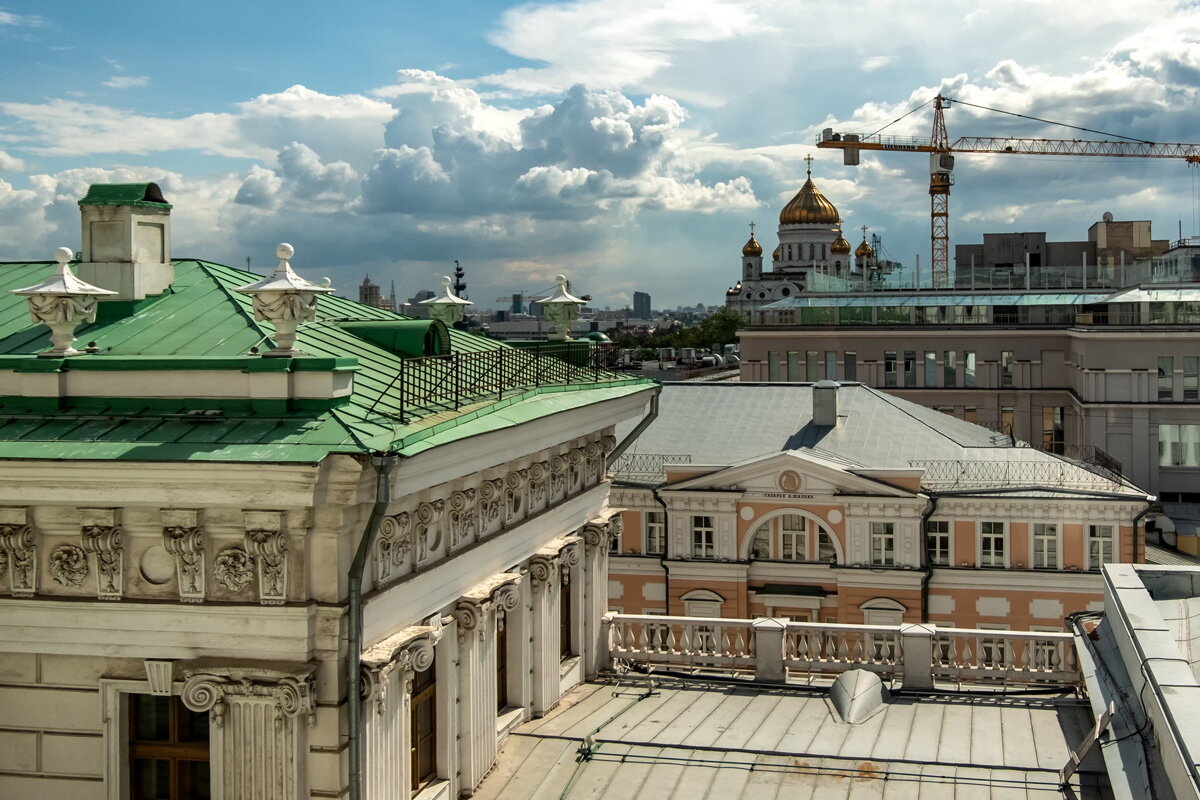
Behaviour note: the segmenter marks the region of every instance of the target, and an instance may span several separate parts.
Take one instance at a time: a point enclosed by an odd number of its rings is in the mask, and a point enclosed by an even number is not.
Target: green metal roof
[[[484,387],[465,387],[459,410],[433,399],[414,409],[412,398],[402,410],[396,383],[406,354],[378,341],[380,329],[428,328],[428,324],[404,325],[404,317],[332,295],[320,298],[316,321],[299,326],[297,346],[309,355],[301,359],[265,359],[247,355],[253,346],[265,350],[275,331],[269,324],[254,320],[250,297],[232,291],[258,275],[201,260],[176,260],[174,285],[163,295],[137,303],[105,303],[96,322],[76,328],[77,348],[94,341],[98,352],[64,360],[32,358],[49,345],[48,328],[30,321],[25,299],[7,291],[39,281],[56,266],[50,263],[0,263],[0,369],[52,371],[60,364],[72,370],[184,369],[203,364],[217,369],[297,371],[303,369],[354,370],[354,391],[336,407],[307,410],[268,409],[245,398],[227,401],[112,398],[68,398],[69,406],[42,410],[20,397],[0,397],[0,457],[29,459],[250,461],[316,463],[330,453],[394,449],[409,455],[457,439],[649,389],[654,381],[598,372],[599,381],[583,379],[558,385],[523,388],[516,370],[528,369],[530,358],[500,342],[444,327],[454,354],[500,352],[516,354],[503,360],[494,385],[504,387],[501,399]],[[375,321],[382,324],[355,331],[358,323]]]
[[[85,197],[78,202],[79,205],[112,205],[149,207],[165,209],[171,209],[172,205],[166,201],[157,183],[149,183],[111,184],[94,184],[90,186]]]

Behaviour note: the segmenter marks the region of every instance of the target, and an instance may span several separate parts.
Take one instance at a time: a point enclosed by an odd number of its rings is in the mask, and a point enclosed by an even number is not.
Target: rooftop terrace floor
[[[553,712],[516,728],[503,742],[496,766],[475,793],[474,798],[673,798],[677,800],[893,798],[1112,798],[1098,754],[1090,754],[1066,790],[1058,789],[1058,772],[1093,722],[1085,700],[1072,694],[1004,695],[995,692],[897,695],[878,713],[856,726],[841,722],[823,688],[720,684],[701,680],[666,680],[655,683],[653,695],[643,698],[650,686],[642,676],[618,682],[585,684],[571,691]],[[590,760],[578,761],[581,742],[591,733],[595,743]]]

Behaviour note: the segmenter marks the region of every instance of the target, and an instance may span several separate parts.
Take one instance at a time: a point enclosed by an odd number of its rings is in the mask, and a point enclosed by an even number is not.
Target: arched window
[[[751,549],[751,557],[758,559],[801,561],[811,560],[809,552],[809,520],[800,514],[784,514],[764,521],[755,532]]]
[[[781,295],[784,297],[788,297],[790,294],[790,289],[786,287],[785,287],[781,289]]]

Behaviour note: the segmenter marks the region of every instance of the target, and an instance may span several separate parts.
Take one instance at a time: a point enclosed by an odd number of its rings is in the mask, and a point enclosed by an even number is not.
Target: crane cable
[[[899,117],[883,126],[870,134],[867,134],[867,138],[877,135],[882,131],[895,124],[910,115],[933,103],[933,100],[929,100],[911,109],[907,112]]]
[[[1022,114],[975,104],[943,96],[946,100],[971,107],[1044,123],[1095,134],[1127,140],[1143,144],[1156,144],[1153,141],[1077,126]]]

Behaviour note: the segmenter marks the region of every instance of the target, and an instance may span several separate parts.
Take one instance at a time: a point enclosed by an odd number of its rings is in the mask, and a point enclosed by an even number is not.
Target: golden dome
[[[873,249],[866,241],[865,237],[861,244],[855,249],[854,253],[856,257],[869,257],[873,255]]]
[[[851,248],[848,242],[843,236],[839,234],[838,238],[834,241],[830,247],[831,254],[838,255],[847,255],[851,252]]]
[[[773,260],[777,260],[780,258],[781,250],[781,246],[777,245],[773,252],[772,256]]]
[[[840,218],[836,207],[816,188],[811,179],[811,171],[809,177],[799,191],[780,212],[779,221],[781,225],[798,224],[822,224],[831,225],[840,223]]]
[[[751,234],[750,238],[743,247],[742,252],[743,256],[751,256],[760,257],[763,251],[762,246],[758,243],[753,234]]]

